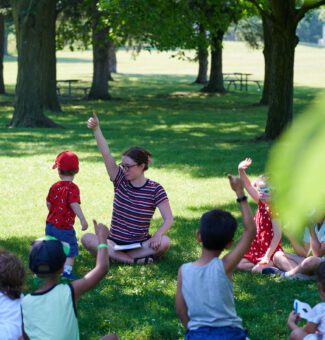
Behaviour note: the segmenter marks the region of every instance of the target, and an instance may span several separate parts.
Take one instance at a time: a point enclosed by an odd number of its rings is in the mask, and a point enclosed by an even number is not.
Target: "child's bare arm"
[[[176,295],[176,312],[183,326],[187,329],[187,325],[189,321],[189,318],[187,312],[187,308],[182,292],[182,282],[181,267],[178,272],[177,290]]]
[[[253,200],[257,202],[259,201],[259,197],[257,192],[252,185],[245,171],[250,165],[251,165],[252,161],[250,158],[246,158],[245,160],[239,163],[238,168],[239,175],[242,180],[244,184],[244,186],[248,193],[252,198]]]
[[[282,235],[281,231],[278,224],[277,220],[273,219],[272,218],[272,223],[273,237],[269,247],[266,252],[264,256],[259,263],[262,264],[266,264],[270,262],[271,258],[280,242]]]
[[[232,250],[226,255],[222,259],[226,273],[229,274],[233,271],[249,248],[255,236],[256,232],[256,227],[251,210],[248,204],[247,200],[243,200],[239,203],[241,211],[244,231],[239,241],[233,250]],[[228,175],[231,187],[235,192],[238,199],[244,196],[243,183],[240,178]]]
[[[313,255],[316,256],[321,257],[325,255],[325,242],[320,242],[315,232],[314,226],[313,225],[310,229],[310,245],[312,252]]]
[[[116,177],[118,173],[119,168],[111,154],[107,143],[100,128],[99,121],[98,117],[97,117],[96,113],[93,113],[93,117],[89,118],[89,119],[87,123],[88,128],[92,129],[94,133],[98,147],[103,157],[106,168],[110,178],[113,182]]]
[[[296,254],[303,257],[307,257],[309,252],[310,247],[309,243],[304,243],[303,245],[298,242],[296,238],[287,232],[285,232],[285,233],[291,244]]]
[[[107,247],[99,247],[98,252],[97,250],[96,266],[81,279],[71,282],[74,289],[74,294],[76,300],[83,294],[91,289],[96,286],[99,281],[105,276],[108,271],[109,264],[108,249]],[[108,228],[102,224],[98,224],[94,219],[94,226],[98,241],[98,245],[103,244],[107,245],[107,238],[109,234]]]
[[[88,228],[88,224],[85,218],[79,203],[75,202],[74,203],[70,203],[71,208],[78,217],[82,226],[82,230],[86,230]]]

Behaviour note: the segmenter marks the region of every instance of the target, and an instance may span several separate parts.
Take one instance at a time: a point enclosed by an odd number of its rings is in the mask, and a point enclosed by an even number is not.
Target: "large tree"
[[[269,106],[265,131],[265,137],[268,139],[275,139],[281,134],[293,118],[293,88],[295,48],[298,44],[299,40],[296,34],[297,25],[304,17],[307,12],[325,4],[325,0],[314,1],[316,0],[302,1],[288,0],[284,1],[280,0],[248,0],[254,4],[263,18],[269,26],[269,34],[267,38],[271,46],[269,65],[270,69],[268,74],[270,78],[269,85]]]
[[[3,61],[4,55],[5,37],[5,22],[4,17],[0,12],[0,94],[4,94],[5,93],[5,89],[3,73]]]
[[[56,21],[57,13],[56,6],[57,0],[53,1],[48,1],[45,9],[44,10],[44,15],[46,16],[47,20],[42,21],[41,37],[41,86],[43,107],[48,110],[56,112],[61,111],[61,109],[57,94],[57,90],[56,77],[57,74],[56,69]]]
[[[44,22],[50,20],[49,16],[48,6],[52,6],[57,0],[44,0],[40,1],[26,0],[11,0],[11,3],[15,25],[18,56],[18,71],[16,89],[16,100],[14,113],[10,125],[12,127],[56,127],[57,125],[44,115],[41,77],[42,53],[42,31],[44,26]]]
[[[108,61],[109,55],[109,48],[111,43],[110,34],[110,15],[108,11],[100,8],[98,0],[73,0],[75,4],[64,7],[59,16],[58,35],[59,47],[69,45],[72,50],[78,43],[80,49],[88,48],[91,44],[93,48],[93,74],[91,88],[88,97],[91,99],[110,99],[108,83],[109,75]],[[70,4],[69,0],[63,0],[63,3]]]

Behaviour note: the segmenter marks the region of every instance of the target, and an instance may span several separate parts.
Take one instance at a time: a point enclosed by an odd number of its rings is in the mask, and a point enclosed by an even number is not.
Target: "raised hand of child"
[[[245,170],[252,164],[252,160],[250,158],[246,158],[246,159],[240,162],[238,166],[238,169],[241,170]]]
[[[231,187],[233,191],[234,191],[238,194],[242,196],[244,193],[244,186],[243,182],[239,177],[235,176],[233,176],[229,174],[228,177],[230,184]]]
[[[99,243],[106,243],[109,235],[109,230],[105,225],[101,223],[97,224],[96,220],[93,220],[94,225],[95,233],[98,239]]]
[[[93,116],[89,118],[87,123],[87,127],[94,130],[99,127],[99,120],[95,112],[93,112]]]

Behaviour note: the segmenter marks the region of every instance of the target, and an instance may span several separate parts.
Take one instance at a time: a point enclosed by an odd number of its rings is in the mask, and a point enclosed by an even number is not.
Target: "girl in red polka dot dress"
[[[280,244],[281,242],[281,232],[277,222],[272,216],[269,205],[270,195],[270,190],[265,176],[260,176],[253,185],[251,183],[245,171],[251,164],[252,161],[250,158],[246,158],[245,160],[239,163],[238,168],[239,174],[244,183],[246,191],[259,204],[254,218],[257,230],[255,238],[252,243],[250,248],[238,265],[236,269],[257,272],[261,272],[263,268],[273,266],[273,256],[278,251],[283,252]]]

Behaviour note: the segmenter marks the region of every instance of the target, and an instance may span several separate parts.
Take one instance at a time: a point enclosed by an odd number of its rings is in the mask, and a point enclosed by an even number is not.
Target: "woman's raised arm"
[[[89,119],[87,123],[87,127],[93,130],[96,140],[99,149],[103,157],[104,162],[107,170],[107,172],[111,180],[114,181],[118,173],[119,168],[111,154],[106,140],[100,128],[99,121],[99,120],[95,112],[93,112],[93,116]]]

